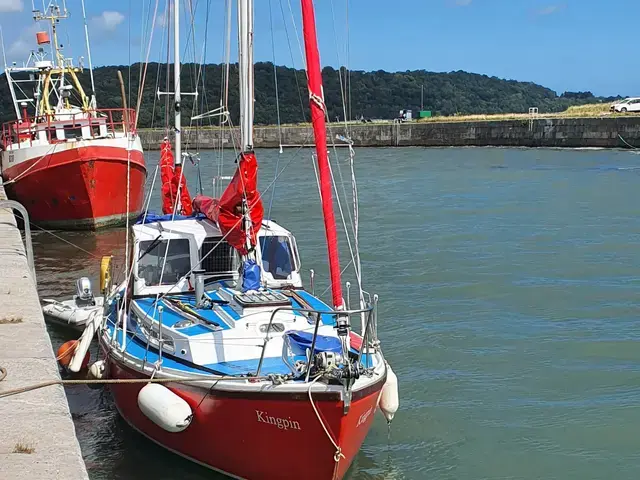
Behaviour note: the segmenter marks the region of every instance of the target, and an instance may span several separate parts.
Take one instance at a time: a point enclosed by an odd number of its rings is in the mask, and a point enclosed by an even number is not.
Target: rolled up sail
[[[251,248],[255,247],[257,240],[257,234],[261,226],[264,215],[264,209],[260,194],[257,187],[257,178],[258,166],[254,152],[241,153],[236,171],[231,181],[219,199],[198,195],[194,199],[193,204],[196,211],[204,214],[211,220],[217,223],[226,241],[231,245],[242,255],[246,255],[248,251],[247,244],[247,236],[243,219],[243,199],[245,199],[251,221],[251,227],[249,237]]]

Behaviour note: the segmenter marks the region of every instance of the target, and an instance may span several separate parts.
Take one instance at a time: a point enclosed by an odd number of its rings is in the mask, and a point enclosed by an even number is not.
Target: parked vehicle
[[[640,97],[630,97],[615,103],[611,105],[610,110],[612,112],[623,112],[621,113],[640,111]]]

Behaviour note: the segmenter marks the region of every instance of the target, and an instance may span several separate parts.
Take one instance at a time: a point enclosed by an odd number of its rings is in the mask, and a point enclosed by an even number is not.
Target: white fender
[[[161,384],[151,383],[144,386],[140,391],[138,395],[138,406],[145,416],[158,426],[167,431],[172,433],[181,432],[189,426],[193,417],[191,408],[186,401]]]
[[[103,379],[105,371],[105,361],[103,360],[99,360],[95,362],[89,367],[89,373],[92,378],[100,380]]]
[[[387,362],[387,378],[382,390],[379,402],[379,406],[388,423],[392,421],[399,407],[399,403],[398,382],[397,377]]]
[[[76,373],[81,370],[83,361],[88,351],[98,326],[101,316],[98,311],[96,311],[88,320],[85,326],[85,328],[78,342],[73,356],[69,364],[69,370]]]

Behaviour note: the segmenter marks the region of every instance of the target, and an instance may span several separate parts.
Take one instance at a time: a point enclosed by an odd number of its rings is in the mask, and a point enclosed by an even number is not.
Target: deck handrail
[[[260,358],[255,376],[259,376],[263,362],[267,344],[269,340],[269,334],[276,314],[281,311],[287,311],[307,313],[311,313],[316,314],[314,329],[314,333],[311,348],[311,356],[315,347],[320,321],[322,315],[340,315],[347,316],[358,315],[364,313],[368,313],[367,325],[369,325],[371,315],[374,309],[374,305],[368,304],[365,308],[353,310],[322,310],[306,308],[301,308],[290,306],[283,306],[277,307],[270,313],[270,320],[265,333],[265,337]],[[311,359],[309,359],[305,382],[309,382],[310,364]],[[365,345],[364,343],[366,334],[367,326],[363,336],[363,343],[361,347],[361,352]]]
[[[36,135],[45,130],[48,143],[57,143],[66,141],[57,138],[57,131],[61,130],[66,131],[79,128],[106,126],[108,134],[115,134],[121,132],[125,134],[129,132],[136,134],[136,115],[134,109],[113,108],[111,109],[99,109],[66,114],[64,113],[58,114],[68,117],[63,120],[55,119],[55,114],[50,114],[39,116],[30,116],[20,120],[12,120],[2,124],[2,142],[6,150],[23,148],[26,142],[20,141],[28,136],[28,146],[32,146]],[[100,138],[100,135],[96,135],[90,130],[90,138]],[[121,119],[114,119],[114,114],[121,114]]]

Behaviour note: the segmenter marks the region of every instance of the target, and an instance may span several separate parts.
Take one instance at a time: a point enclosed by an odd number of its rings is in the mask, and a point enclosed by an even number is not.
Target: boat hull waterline
[[[327,436],[311,405],[307,390],[287,393],[261,392],[223,391],[195,384],[173,383],[163,384],[190,405],[193,413],[191,424],[182,432],[172,433],[163,429],[147,418],[138,405],[138,394],[146,383],[124,384],[111,384],[110,388],[119,413],[132,428],[166,449],[202,465],[235,478],[252,479],[340,479],[344,477],[370,429],[386,377],[379,375],[379,379],[360,391],[354,391],[348,414],[344,414],[344,404],[337,392],[313,392],[313,400],[326,427],[341,449],[342,457],[337,455],[335,447]],[[110,355],[107,362],[108,377],[121,379],[149,378],[144,374],[126,366]]]
[[[32,222],[45,228],[64,229],[94,229],[125,223],[127,215],[127,196],[129,200],[129,217],[135,217],[141,212],[144,196],[144,186],[146,179],[146,171],[140,140],[136,139],[131,150],[127,150],[127,138],[120,138],[97,141],[83,141],[57,146],[56,150],[47,146],[27,148],[4,152],[2,175],[8,196],[24,205]],[[129,167],[129,192],[127,195],[127,171]]]

